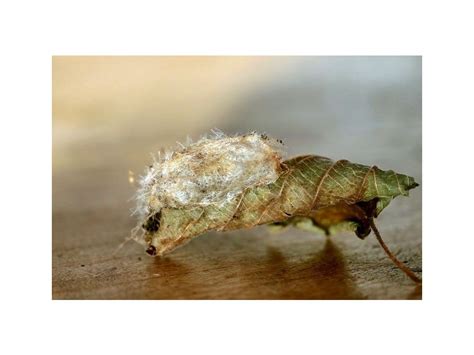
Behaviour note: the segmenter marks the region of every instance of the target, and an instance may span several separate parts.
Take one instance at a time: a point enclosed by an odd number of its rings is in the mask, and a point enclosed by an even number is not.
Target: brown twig
[[[415,282],[418,283],[422,283],[422,280],[410,269],[403,263],[395,257],[395,255],[391,253],[387,246],[382,239],[380,234],[374,223],[373,219],[371,219],[370,224],[380,245],[381,245],[385,252],[398,268],[399,268],[409,277]]]

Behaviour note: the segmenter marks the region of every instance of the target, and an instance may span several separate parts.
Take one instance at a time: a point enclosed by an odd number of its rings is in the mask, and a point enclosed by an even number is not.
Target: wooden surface
[[[113,171],[84,171],[78,176],[56,176],[54,180],[56,209],[53,213],[53,299],[417,299],[421,298],[421,287],[415,285],[390,262],[372,236],[363,241],[348,232],[329,238],[290,228],[282,233],[273,234],[265,227],[226,233],[209,233],[198,238],[166,257],[152,258],[145,254],[141,246],[131,242],[118,250],[120,244],[135,225],[135,220],[130,215],[126,198],[133,193],[125,178],[115,180]],[[379,227],[392,250],[414,270],[421,271],[421,258],[420,191],[412,193],[412,197],[395,200],[380,220]],[[113,204],[111,200],[123,201]]]
[[[53,217],[52,255],[52,299],[421,299],[422,290],[391,263],[372,235],[363,241],[348,232],[329,238],[293,229],[272,235],[266,227],[225,233],[206,233],[164,258],[151,258],[133,241],[118,249],[137,222],[130,214],[135,189],[128,181],[128,170],[140,174],[151,159],[149,153],[184,139],[187,133],[195,137],[216,126],[231,133],[255,129],[285,139],[290,155],[316,154],[394,170],[414,177],[422,185],[411,192],[410,198],[397,197],[376,222],[389,248],[421,276],[421,188],[424,187],[421,180],[421,61],[384,62],[378,67],[378,58],[361,68],[361,59],[354,65],[341,58],[321,65],[318,61],[297,61],[290,69],[270,78],[267,84],[250,89],[227,101],[218,98],[237,85],[233,78],[253,77],[263,72],[261,61],[249,69],[221,64],[219,71],[202,59],[197,66],[170,66],[166,58],[166,74],[170,82],[158,70],[154,80],[155,61],[135,64],[132,60],[124,64],[102,59],[98,64],[94,60],[67,59],[53,63]],[[189,90],[194,74],[203,90]],[[203,63],[213,68],[215,76],[203,75]],[[175,79],[181,71],[187,79],[182,82]],[[146,68],[147,76],[135,68]]]

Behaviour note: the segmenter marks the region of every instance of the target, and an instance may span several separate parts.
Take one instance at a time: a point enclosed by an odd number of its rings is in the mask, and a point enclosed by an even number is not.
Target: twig
[[[385,252],[398,268],[399,268],[409,277],[415,282],[418,283],[422,283],[422,280],[410,269],[403,263],[395,257],[395,255],[391,253],[387,246],[382,239],[380,234],[374,223],[373,219],[371,219],[370,224],[380,245],[381,245]]]

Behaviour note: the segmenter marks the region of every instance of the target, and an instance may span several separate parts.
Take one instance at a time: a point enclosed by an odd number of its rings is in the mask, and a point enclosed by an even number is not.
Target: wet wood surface
[[[54,179],[56,208],[53,213],[53,299],[421,299],[421,287],[417,286],[393,265],[372,236],[362,241],[349,232],[329,237],[317,235],[291,228],[277,234],[270,232],[266,227],[223,233],[212,232],[199,237],[165,257],[155,258],[146,255],[142,247],[132,242],[119,247],[136,223],[130,212],[126,197],[134,193],[125,180],[125,172],[90,170],[71,176],[58,174]],[[415,271],[421,272],[421,258],[420,191],[413,191],[411,197],[395,200],[378,221],[379,227],[391,249]],[[123,175],[121,180],[113,176]]]

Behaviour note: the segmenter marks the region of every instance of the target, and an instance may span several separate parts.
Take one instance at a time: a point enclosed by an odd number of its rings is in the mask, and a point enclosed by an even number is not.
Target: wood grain
[[[73,178],[67,174],[54,176],[56,208],[53,212],[53,299],[421,299],[421,289],[393,266],[372,237],[362,241],[351,234],[343,234],[328,238],[292,229],[279,234],[271,234],[266,227],[223,233],[207,233],[163,258],[153,258],[146,255],[142,247],[131,242],[116,250],[135,224],[135,220],[130,216],[126,196],[132,192],[125,179],[107,179],[115,173],[91,170]],[[410,267],[419,268],[421,264],[420,225],[409,215],[419,202],[419,194],[414,193],[412,198],[393,203],[393,213],[388,213],[380,227],[388,244]],[[115,197],[105,201],[100,199],[105,195]],[[393,229],[394,222],[400,223]]]

